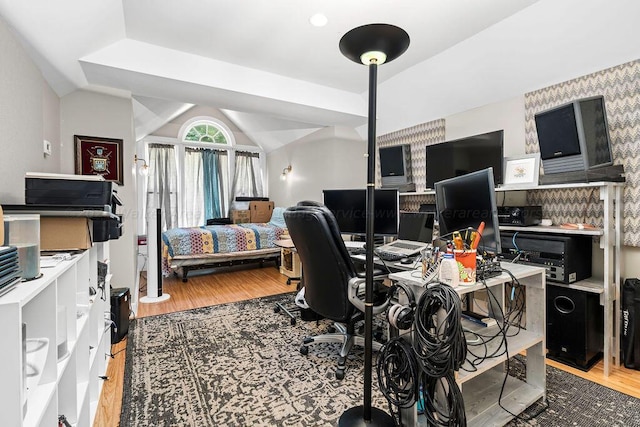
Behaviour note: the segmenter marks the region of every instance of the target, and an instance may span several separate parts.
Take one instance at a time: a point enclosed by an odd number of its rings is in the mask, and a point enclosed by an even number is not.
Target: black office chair
[[[336,379],[344,378],[346,359],[353,345],[364,346],[364,337],[356,334],[356,324],[364,318],[364,303],[361,298],[364,291],[364,274],[358,274],[343,241],[334,216],[326,207],[303,205],[288,208],[283,214],[289,232],[302,263],[305,303],[316,313],[333,321],[336,332],[304,338],[300,352],[307,355],[309,343],[338,343],[342,344],[339,354]],[[374,315],[384,311],[388,304],[385,288],[383,301],[374,307]],[[374,340],[372,348],[376,351],[380,349],[382,345]],[[377,284],[384,276],[380,270],[375,276]]]

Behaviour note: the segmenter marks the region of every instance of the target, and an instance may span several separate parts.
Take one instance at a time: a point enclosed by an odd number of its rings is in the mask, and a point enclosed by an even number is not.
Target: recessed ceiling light
[[[328,21],[327,17],[323,14],[322,13],[319,13],[315,14],[309,18],[309,21],[313,26],[318,27],[322,27],[326,25]]]

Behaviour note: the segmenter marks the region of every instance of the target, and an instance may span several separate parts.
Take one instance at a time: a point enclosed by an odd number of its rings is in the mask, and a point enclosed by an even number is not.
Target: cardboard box
[[[92,245],[92,233],[93,227],[91,219],[82,217],[40,217],[40,251],[62,251],[84,249],[89,249]]]
[[[232,210],[231,213],[231,218],[233,223],[236,224],[243,223],[247,223],[251,222],[251,219],[250,210]]]
[[[249,204],[250,215],[252,223],[265,223],[270,221],[273,212],[274,206],[274,201],[251,201]]]

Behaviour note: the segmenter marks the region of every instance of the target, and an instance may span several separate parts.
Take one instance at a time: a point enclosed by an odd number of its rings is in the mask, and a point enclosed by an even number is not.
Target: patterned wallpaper
[[[622,164],[625,170],[624,207],[623,220],[625,245],[640,246],[640,158],[640,59],[536,91],[525,94],[525,122],[526,130],[525,149],[527,153],[539,152],[534,116],[538,112],[581,98],[599,95],[604,96],[611,141],[612,156],[615,164]],[[527,197],[529,205],[543,205],[543,217],[552,219],[553,223],[572,222],[584,222],[602,226],[603,205],[599,198],[597,189],[586,189],[578,191],[574,189],[529,191]]]
[[[445,119],[439,119],[434,121],[428,122],[404,129],[383,135],[377,137],[377,147],[386,147],[404,144],[410,144],[411,150],[411,162],[413,183],[415,183],[417,192],[425,191],[426,183],[426,146],[445,141]],[[404,210],[418,211],[420,204],[425,203],[435,203],[434,196],[423,196],[410,196],[402,197],[400,208]],[[376,187],[381,187],[381,182],[379,156],[376,149]]]

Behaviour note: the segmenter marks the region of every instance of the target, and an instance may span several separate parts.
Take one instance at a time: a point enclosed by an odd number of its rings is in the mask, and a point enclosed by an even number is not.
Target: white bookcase
[[[487,353],[491,354],[496,347],[500,345],[500,356],[486,359],[472,370],[466,361],[461,370],[456,373],[456,381],[463,394],[468,426],[503,426],[513,418],[513,414],[519,414],[539,399],[546,397],[545,338],[545,292],[546,277],[544,268],[515,264],[503,263],[503,267],[511,272],[525,289],[526,306],[532,308],[526,311],[525,329],[520,330],[518,334],[507,337],[505,350],[501,340],[495,340],[491,344],[494,348],[488,348]],[[467,294],[490,289],[495,297],[493,313],[503,313],[506,305],[505,296],[505,284],[513,280],[506,272],[499,276],[486,280],[486,284],[462,285],[455,289],[462,299]],[[505,361],[520,353],[526,353],[526,378],[522,381],[514,377],[508,376],[502,395],[502,401],[498,402],[505,376]],[[412,287],[417,300],[424,289],[424,285],[415,270],[389,274],[390,280],[402,282]],[[418,415],[415,407],[401,411],[406,426],[427,426],[426,417]],[[478,328],[471,321],[464,325],[471,329]],[[498,331],[498,327],[493,325],[491,331]],[[498,323],[504,321],[496,315]],[[498,310],[495,304],[501,305]]]
[[[95,243],[92,248],[75,255],[52,268],[41,268],[42,278],[22,283],[0,299],[0,323],[3,327],[4,349],[0,354],[0,376],[3,382],[0,392],[0,411],[3,417],[3,424],[9,426],[56,426],[60,415],[64,415],[71,425],[90,427],[94,420],[101,388],[110,352],[110,275],[108,271],[103,285],[98,283],[98,261],[109,263],[109,243]]]

